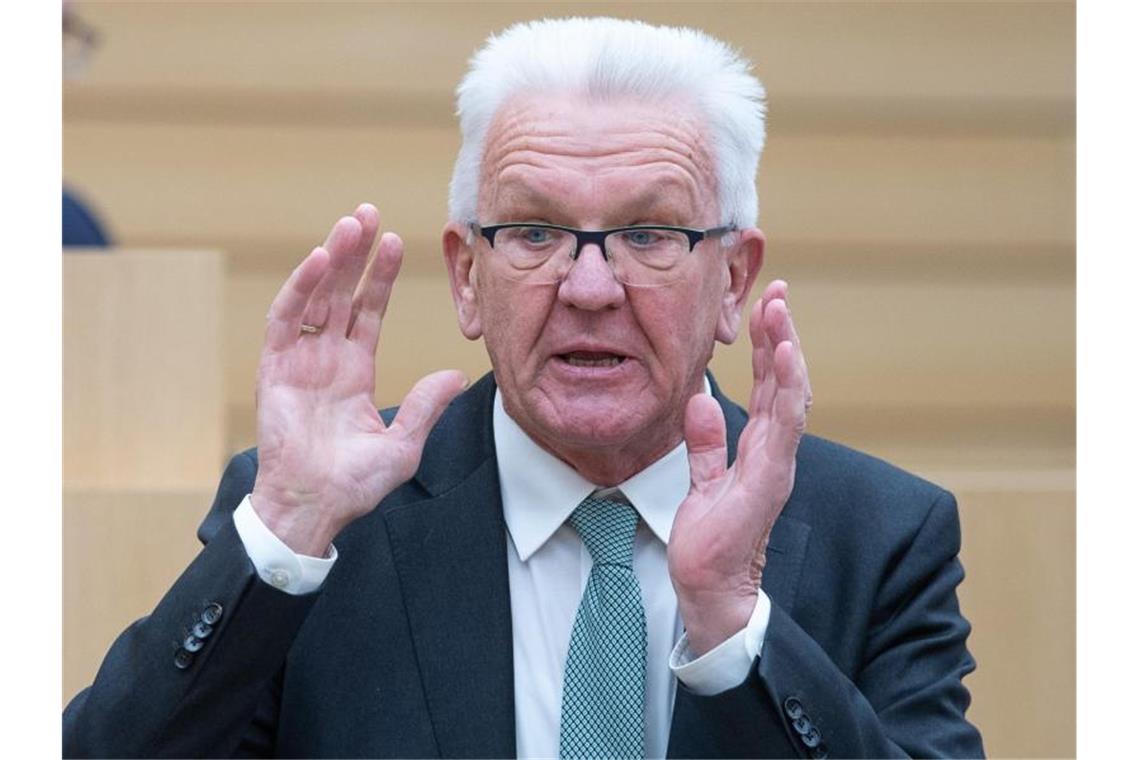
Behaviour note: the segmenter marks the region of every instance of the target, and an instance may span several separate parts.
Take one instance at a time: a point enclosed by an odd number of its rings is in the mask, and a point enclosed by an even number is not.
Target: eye
[[[549,229],[540,227],[527,227],[519,229],[519,234],[520,238],[527,243],[533,245],[541,245],[550,242],[553,237],[553,231]]]
[[[627,230],[623,235],[625,240],[632,245],[639,247],[644,247],[651,246],[661,241],[661,236],[658,231],[649,229],[638,229],[636,230]]]

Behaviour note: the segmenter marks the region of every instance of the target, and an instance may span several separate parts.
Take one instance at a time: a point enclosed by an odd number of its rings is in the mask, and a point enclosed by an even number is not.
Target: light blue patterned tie
[[[632,506],[590,495],[575,510],[568,521],[577,530],[594,561],[575,619],[564,672],[559,751],[560,758],[644,758],[644,717],[646,654],[646,623],[640,588],[632,567],[633,545],[639,515]]]

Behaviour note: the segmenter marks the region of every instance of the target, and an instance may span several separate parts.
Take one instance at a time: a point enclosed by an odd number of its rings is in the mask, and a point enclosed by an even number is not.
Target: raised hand
[[[754,381],[749,403],[749,421],[741,433],[733,466],[727,467],[726,427],[722,409],[710,395],[695,395],[687,405],[684,431],[691,473],[690,492],[677,511],[668,547],[669,569],[692,649],[700,656],[746,626],[755,605],[771,529],[791,493],[795,474],[795,456],[812,400],[806,365],[787,305],[787,283],[773,281],[753,309],[749,321]]]
[[[381,325],[403,252],[402,241],[393,233],[384,233],[370,264],[368,257],[380,225],[376,208],[364,203],[350,216],[339,219],[324,242],[296,268],[276,296],[269,311],[257,382],[257,435],[259,466],[251,501],[261,520],[295,552],[323,557],[332,539],[351,521],[370,511],[382,498],[413,475],[419,463],[425,439],[447,404],[467,385],[464,375],[454,370],[433,373],[420,380],[407,395],[390,427],[382,422],[374,405],[375,359]]]

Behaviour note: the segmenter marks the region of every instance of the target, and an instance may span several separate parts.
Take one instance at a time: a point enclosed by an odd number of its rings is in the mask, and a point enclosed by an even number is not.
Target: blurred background
[[[69,4],[64,36],[63,131],[64,185],[92,216],[109,248],[68,248],[64,257],[64,702],[89,683],[113,638],[132,620],[148,612],[199,548],[194,535],[228,455],[254,444],[254,377],[266,309],[280,283],[338,217],[368,199],[408,246],[382,338],[376,403],[395,404],[417,378],[434,369],[457,366],[474,378],[489,368],[481,345],[464,341],[456,327],[439,245],[451,164],[458,146],[452,94],[470,54],[488,34],[514,21],[548,15],[611,15],[700,27],[742,49],[769,90],[769,138],[760,168],[761,224],[769,239],[764,279],[787,278],[816,393],[809,430],[881,456],[951,489],[960,501],[967,578],[959,591],[979,668],[966,682],[975,699],[969,713],[994,756],[1062,757],[1075,755],[1075,346],[1075,13],[1073,3],[581,3],[90,2]],[[746,399],[751,376],[746,342],[719,348],[713,370],[731,396]]]

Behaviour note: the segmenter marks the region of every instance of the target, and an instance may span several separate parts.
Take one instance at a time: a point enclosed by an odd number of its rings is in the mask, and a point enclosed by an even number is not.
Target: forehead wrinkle
[[[485,218],[507,214],[536,214],[594,226],[612,217],[618,225],[659,215],[684,219],[684,224],[695,223],[698,215],[716,215],[718,179],[712,150],[706,138],[703,117],[690,105],[629,100],[596,101],[558,93],[542,97],[525,96],[501,106],[487,133],[481,168],[477,214]],[[624,200],[642,187],[656,187],[661,200],[657,208],[631,209]],[[518,180],[530,186],[528,194],[520,194],[507,185]],[[529,201],[543,194],[542,202],[528,206]]]
[[[592,129],[609,114],[616,113],[624,117],[625,124],[617,125],[620,131],[635,131],[633,127],[642,128],[690,145],[700,145],[705,123],[691,105],[649,102],[635,99],[596,101],[579,97],[554,95],[553,98],[518,97],[501,106],[491,123],[489,132],[499,132],[506,140],[518,135],[545,138],[585,136],[597,137],[589,133],[615,134],[613,129]],[[594,144],[591,138],[585,142],[587,150]]]
[[[519,161],[507,164],[492,184],[493,204],[500,214],[530,215],[561,216],[573,211],[573,200],[583,196],[590,197],[605,189],[602,174],[611,173],[609,169],[581,174],[575,171],[572,176],[560,167],[539,168],[528,162]],[[675,223],[694,221],[691,217],[694,212],[699,213],[710,199],[702,198],[694,178],[671,162],[645,165],[653,172],[637,192],[615,193],[607,198],[606,216],[618,224],[629,223],[629,218],[635,216],[651,221]],[[684,205],[678,204],[669,192],[673,187],[681,192],[685,200]],[[614,168],[612,172],[620,172],[623,168]]]
[[[613,130],[589,136],[572,131],[543,131],[526,130],[519,124],[514,134],[496,135],[484,160],[484,169],[495,167],[500,171],[515,161],[531,161],[540,165],[543,158],[568,158],[583,162],[586,168],[606,168],[614,166],[615,159],[623,165],[636,165],[656,161],[672,161],[697,177],[711,168],[711,162],[702,144],[658,129],[628,130],[616,135]]]

